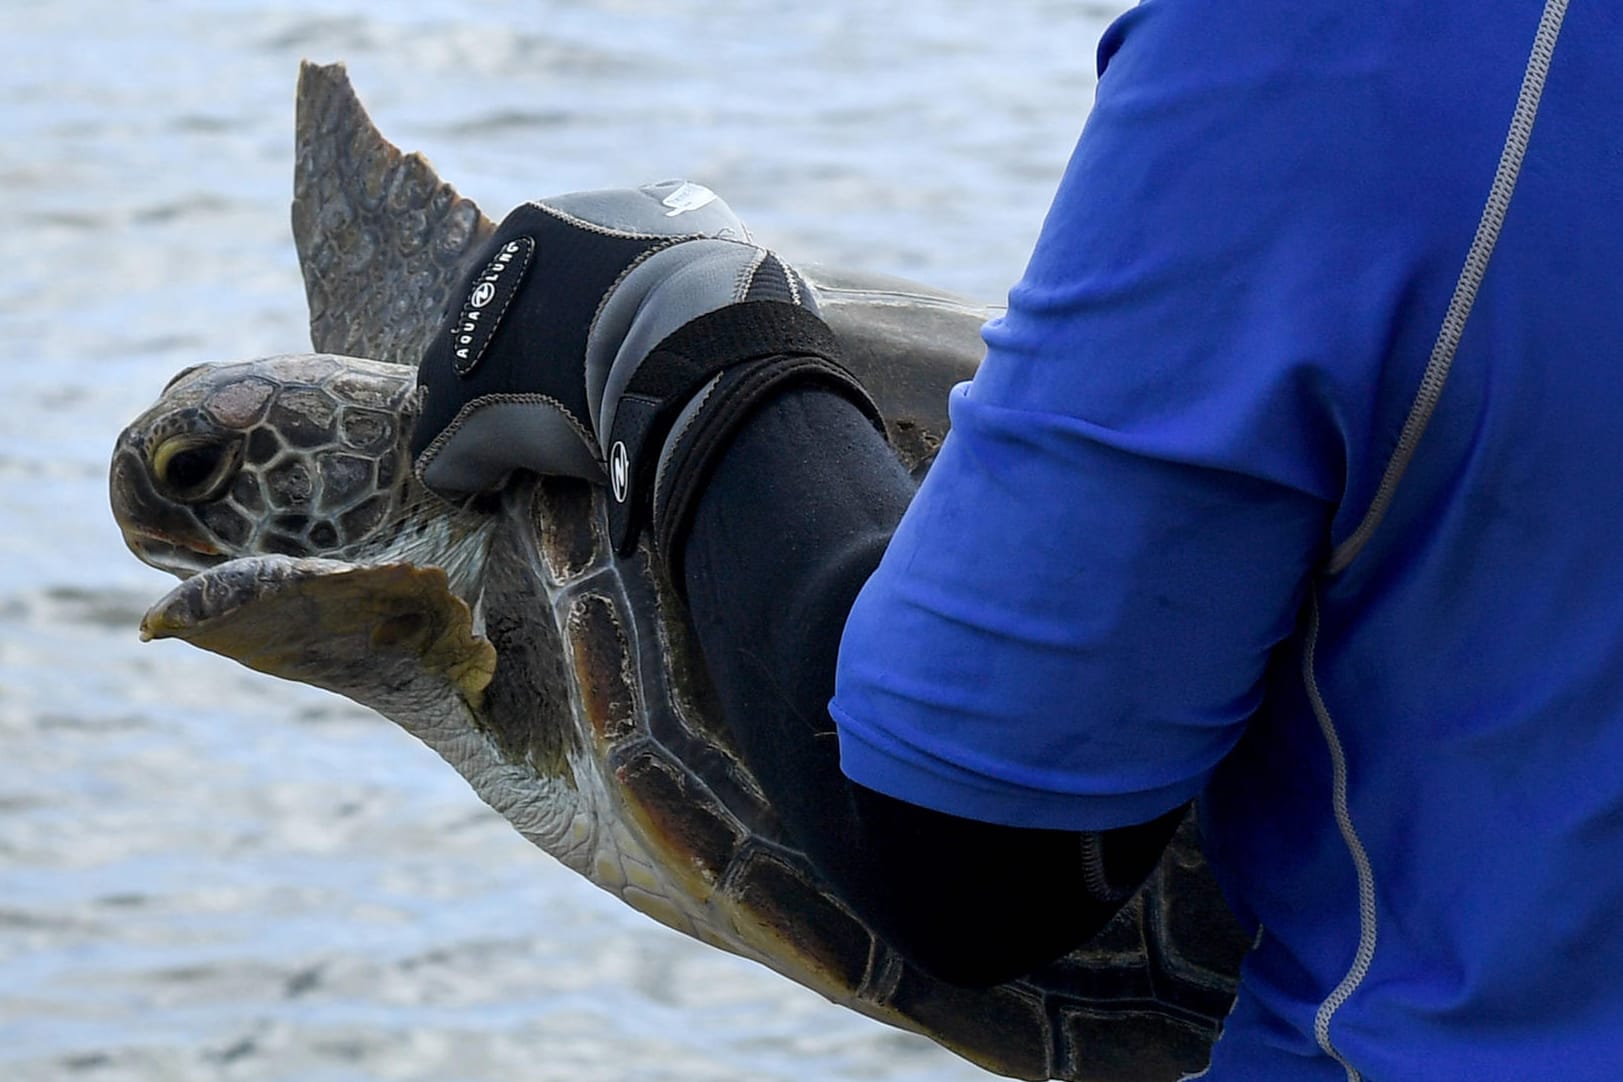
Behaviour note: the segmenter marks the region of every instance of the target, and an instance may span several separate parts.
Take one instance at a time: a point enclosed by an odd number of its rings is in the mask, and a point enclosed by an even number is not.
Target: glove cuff
[[[681,564],[682,545],[701,496],[717,463],[747,419],[771,398],[789,389],[811,386],[840,395],[861,409],[883,438],[884,428],[869,396],[842,367],[823,358],[805,355],[786,355],[767,358],[717,376],[700,391],[680,413],[664,441],[654,473],[651,498],[651,534],[655,549],[666,565],[679,591],[684,580]]]
[[[651,517],[655,549],[673,571],[678,539],[711,466],[739,425],[766,397],[791,384],[814,383],[852,400],[883,436],[883,417],[865,389],[840,363],[837,340],[824,322],[804,307],[783,301],[750,301],[714,310],[682,326],[653,349],[634,373],[617,403],[612,430],[605,434],[609,487],[610,540],[621,554],[631,551],[643,519]]]

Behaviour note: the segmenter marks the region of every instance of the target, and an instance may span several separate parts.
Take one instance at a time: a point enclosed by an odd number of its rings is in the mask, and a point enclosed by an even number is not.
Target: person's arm
[[[1183,814],[1182,807],[1140,827],[1095,833],[1002,826],[922,808],[850,782],[840,770],[837,739],[825,705],[832,694],[837,647],[850,603],[875,566],[913,492],[913,483],[864,415],[844,399],[814,388],[777,395],[749,417],[713,466],[682,549],[685,589],[708,668],[718,689],[729,728],[788,830],[850,907],[881,932],[909,961],[950,982],[983,986],[1015,977],[1077,946],[1105,925],[1151,870]]]

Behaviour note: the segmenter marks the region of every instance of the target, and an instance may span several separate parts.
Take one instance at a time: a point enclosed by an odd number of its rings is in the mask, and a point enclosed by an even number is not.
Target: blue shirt
[[[953,433],[846,625],[834,703],[845,769],[855,780],[924,806],[1013,825],[1099,830],[1144,821],[1198,795],[1208,856],[1239,916],[1263,929],[1207,1076],[1210,1080],[1611,1080],[1623,1075],[1623,434],[1623,8],[1578,0],[1563,20],[1535,0],[1360,2],[1150,0],[1120,19],[1101,43],[1098,98],[1008,314],[985,329],[989,353],[974,381],[952,392]]]

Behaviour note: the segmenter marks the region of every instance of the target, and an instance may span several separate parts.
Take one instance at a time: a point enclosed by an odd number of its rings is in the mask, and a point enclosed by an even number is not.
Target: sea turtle
[[[1200,1067],[1231,997],[1245,941],[1217,893],[1187,823],[1143,891],[1091,945],[1022,979],[982,991],[949,986],[908,965],[831,896],[781,831],[769,805],[730,747],[681,607],[645,550],[617,559],[606,542],[604,502],[595,488],[574,480],[521,478],[484,507],[453,509],[417,487],[404,452],[415,415],[413,366],[461,272],[493,225],[416,155],[403,155],[373,128],[341,67],[305,65],[299,82],[294,232],[306,280],[315,353],[185,369],[119,438],[111,464],[111,504],[132,551],[186,580],[144,617],[143,636],[181,638],[262,671],[335,691],[381,712],[434,748],[527,838],[603,888],[670,927],[760,962],[864,1014],[923,1033],[988,1069],[1023,1078],[1150,1080]],[[924,465],[946,429],[946,388],[974,371],[985,307],[903,281],[810,268],[808,274],[853,366],[879,402],[898,453],[911,467]]]

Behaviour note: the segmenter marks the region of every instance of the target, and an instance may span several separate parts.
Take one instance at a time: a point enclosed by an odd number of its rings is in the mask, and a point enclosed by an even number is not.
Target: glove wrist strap
[[[838,361],[838,344],[821,319],[796,304],[757,300],[728,306],[688,322],[655,347],[639,366],[616,404],[610,432],[603,433],[609,478],[609,527],[615,551],[629,553],[644,521],[651,518],[654,547],[673,569],[678,535],[688,518],[711,463],[743,420],[764,398],[790,383],[819,383],[854,402],[883,435],[883,419],[865,389]]]

